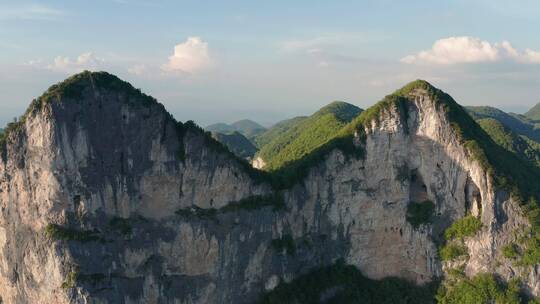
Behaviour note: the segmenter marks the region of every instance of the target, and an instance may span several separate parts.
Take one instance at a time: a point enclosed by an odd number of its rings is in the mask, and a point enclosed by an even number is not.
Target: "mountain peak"
[[[432,100],[435,106],[439,109],[449,112],[449,115],[467,115],[465,111],[450,95],[434,86],[428,82],[424,80],[418,79],[407,84],[403,87],[389,96],[402,97],[410,100],[416,96],[420,96],[419,95],[427,97]]]
[[[346,102],[340,101],[334,101],[320,109],[312,115],[320,116],[321,115],[332,114],[342,121],[347,121],[347,122],[351,120],[359,114],[362,110],[362,109],[352,104]]]
[[[83,72],[73,75],[63,81],[51,86],[47,91],[40,96],[37,100],[42,103],[52,101],[53,99],[59,101],[65,99],[80,99],[86,94],[90,92],[96,93],[105,90],[113,91],[127,95],[129,97],[137,97],[142,99],[147,102],[157,102],[155,99],[143,93],[138,89],[134,88],[130,83],[122,80],[116,76],[107,72],[102,71],[98,72],[84,71]]]
[[[231,124],[234,128],[242,130],[252,130],[263,129],[261,130],[267,129],[255,121],[248,119],[242,119]]]
[[[527,111],[527,112],[523,115],[530,119],[535,120],[540,120],[540,103],[537,103],[537,104]]]
[[[359,108],[354,105],[343,101],[339,101],[335,100],[337,101],[333,101],[326,105],[322,107],[319,111],[319,112],[324,111],[330,111],[335,109],[344,108]]]
[[[394,92],[391,96],[393,96],[409,98],[415,95],[422,95],[427,96],[431,99],[437,104],[442,103],[446,104],[450,106],[456,106],[457,104],[451,96],[424,80],[418,79],[407,84],[403,87]]]
[[[238,132],[243,135],[249,139],[253,139],[253,138],[266,130],[266,128],[259,124],[251,120],[247,119],[243,119],[230,124],[222,123],[216,123],[205,127],[205,130],[212,132],[216,132],[226,134],[230,134],[234,132]]]
[[[433,86],[427,81],[418,79],[407,84],[393,93],[386,96],[380,101],[365,110],[346,128],[349,133],[359,129],[362,126],[369,124],[373,121],[379,121],[382,111],[392,108],[397,109],[403,117],[406,117],[407,108],[407,104],[413,101],[419,94],[432,101],[433,105],[439,110],[447,112],[447,114],[457,117],[467,115],[463,109],[455,102],[451,96]],[[418,106],[429,106],[423,103]],[[439,107],[442,103],[443,107]]]
[[[421,79],[417,79],[417,80],[411,82],[407,84],[403,87],[397,91],[396,90],[395,94],[400,95],[407,95],[411,93],[413,91],[419,89],[423,89],[429,92],[429,91],[438,90],[438,89],[426,81]]]

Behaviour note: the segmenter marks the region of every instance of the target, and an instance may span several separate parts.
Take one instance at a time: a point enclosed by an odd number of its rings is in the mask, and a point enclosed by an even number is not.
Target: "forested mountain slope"
[[[300,159],[325,143],[330,139],[342,128],[361,112],[361,109],[353,105],[343,102],[333,102],[326,106],[307,118],[297,118],[291,121],[287,121],[279,126],[287,125],[281,133],[280,131],[278,136],[274,136],[271,141],[261,147],[255,157],[261,159],[265,164],[263,168],[269,171],[276,170],[290,162]]]

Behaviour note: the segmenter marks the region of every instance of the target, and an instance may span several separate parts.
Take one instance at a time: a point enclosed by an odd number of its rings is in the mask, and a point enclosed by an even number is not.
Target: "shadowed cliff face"
[[[82,74],[78,84],[83,89],[77,98],[60,97],[35,105],[17,131],[10,135],[4,160],[0,163],[0,294],[6,303],[252,303],[265,291],[318,267],[343,259],[374,279],[395,276],[421,284],[439,278],[450,265],[439,262],[436,245],[446,227],[469,212],[480,217],[485,227],[476,236],[467,240],[471,258],[464,263],[467,274],[489,271],[508,278],[519,270],[500,260],[498,248],[512,240],[514,230],[527,225],[505,192],[494,189],[486,173],[469,155],[454,132],[443,111],[421,90],[412,90],[406,108],[407,116],[390,107],[365,129],[366,140],[353,139],[357,149],[364,149],[364,157],[359,159],[334,150],[319,164],[313,167],[303,181],[276,194],[272,187],[193,126],[176,122],[161,105],[134,91],[100,86],[102,73]],[[436,207],[433,223],[415,228],[406,220],[407,204],[430,199]],[[531,273],[527,283],[535,293],[537,276]]]

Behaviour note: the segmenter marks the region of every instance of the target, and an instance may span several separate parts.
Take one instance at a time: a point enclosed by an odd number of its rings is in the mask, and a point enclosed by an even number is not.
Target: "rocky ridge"
[[[0,148],[0,294],[5,303],[253,303],[262,293],[312,270],[341,260],[356,267],[371,279],[398,277],[421,285],[444,277],[450,268],[461,267],[468,276],[484,272],[495,273],[505,280],[521,274],[525,291],[536,296],[540,291],[540,276],[534,267],[516,266],[501,254],[502,248],[519,238],[518,234],[530,225],[515,196],[498,184],[490,171],[466,142],[447,108],[459,107],[453,100],[424,82],[416,82],[362,114],[347,127],[347,135],[339,138],[348,148],[337,145],[320,151],[320,161],[310,163],[304,176],[278,189],[271,176],[247,166],[192,123],[179,123],[157,102],[110,74],[84,72],[52,88],[33,103],[21,121],[9,127]],[[483,228],[463,241],[469,252],[469,259],[441,262],[437,253],[446,228],[469,213],[480,220]],[[411,202],[432,201],[434,213],[430,223],[414,227],[407,219],[407,210]]]

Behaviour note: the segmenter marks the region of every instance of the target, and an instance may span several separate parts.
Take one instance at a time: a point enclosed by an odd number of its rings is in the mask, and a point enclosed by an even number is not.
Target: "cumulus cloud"
[[[540,52],[529,49],[526,49],[522,57],[526,62],[535,63],[540,63]]]
[[[73,59],[69,57],[63,56],[58,56],[51,61],[40,59],[36,59],[30,60],[23,65],[25,65],[33,68],[42,69],[58,72],[67,73],[65,74],[76,73],[85,70],[96,70],[103,69],[105,64],[105,60],[95,55],[91,52],[86,52]]]
[[[55,71],[67,73],[72,73],[79,72],[85,70],[95,70],[100,68],[104,64],[105,60],[96,56],[91,52],[87,52],[80,55],[73,60],[71,58],[62,56],[57,56],[52,63],[49,64],[45,67],[50,70]]]
[[[451,37],[438,40],[434,43],[431,49],[422,51],[416,54],[407,56],[400,60],[402,63],[411,64],[421,63],[446,65],[471,63],[494,62],[505,60],[511,60],[522,63],[540,63],[540,53],[529,49],[522,52],[517,50],[507,41],[500,43],[491,43],[474,37],[464,36],[459,37]]]
[[[211,64],[211,59],[209,54],[208,43],[204,41],[199,37],[189,37],[185,42],[178,44],[174,47],[174,54],[169,57],[169,61],[161,67],[163,70],[169,72],[179,71],[189,73],[194,73],[209,67]]]
[[[500,44],[500,48],[505,52],[506,56],[515,60],[516,61],[524,63],[540,63],[540,52],[535,51],[530,49],[526,49],[522,52],[520,52],[513,47],[508,41],[505,41]]]

